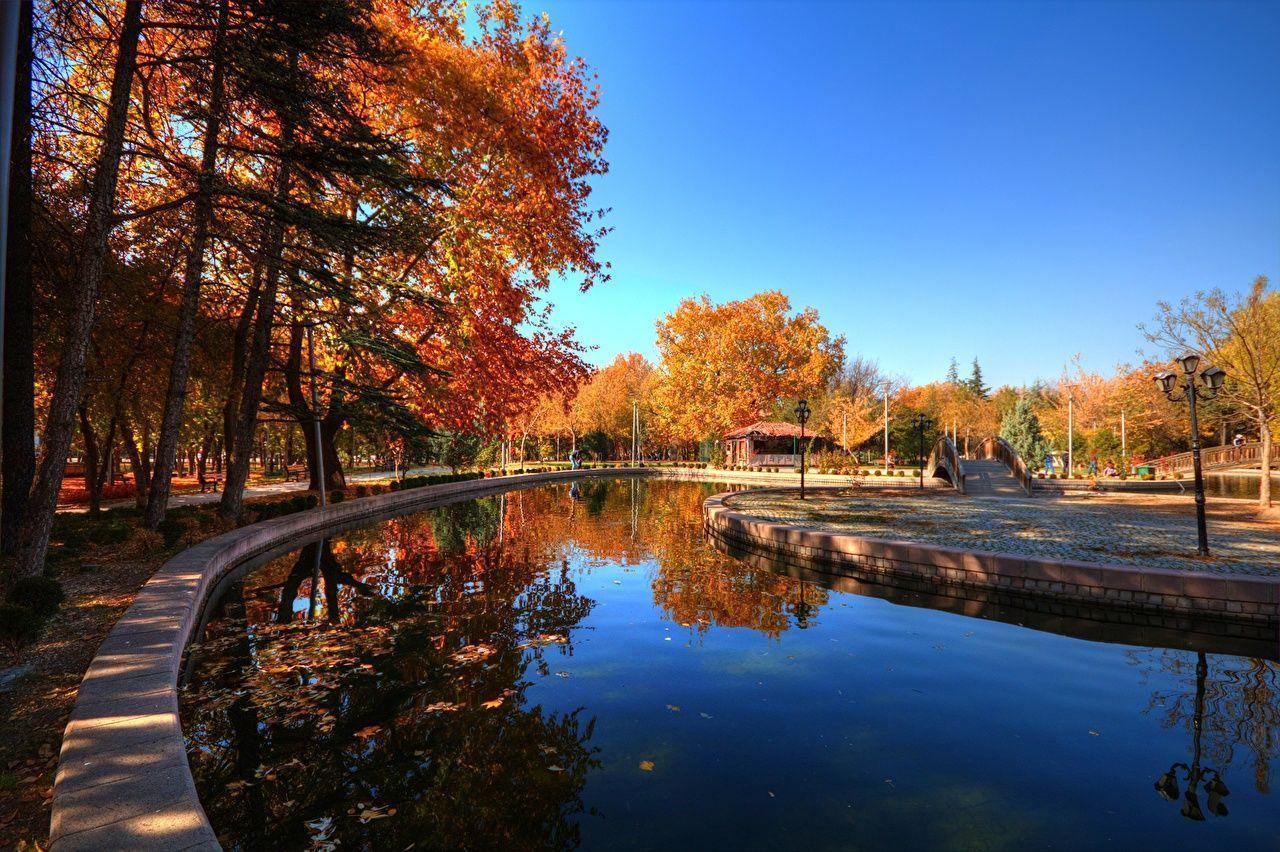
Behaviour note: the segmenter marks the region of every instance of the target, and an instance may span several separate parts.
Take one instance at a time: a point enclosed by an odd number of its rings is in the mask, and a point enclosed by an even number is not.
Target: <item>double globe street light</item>
[[[1160,390],[1173,402],[1187,401],[1189,408],[1198,539],[1198,556],[1209,557],[1205,511],[1205,501],[1200,452],[1201,448],[1197,415],[1197,399],[1210,400],[1217,396],[1223,386],[1226,376],[1226,372],[1215,366],[1208,367],[1199,374],[1201,387],[1197,386],[1196,374],[1200,361],[1200,356],[1194,353],[1187,353],[1177,359],[1183,373],[1183,381],[1179,388],[1177,374],[1168,370],[1153,377]]]
[[[805,500],[805,470],[806,466],[805,449],[805,425],[811,413],[806,399],[800,399],[794,410],[795,415],[800,428],[800,499]]]

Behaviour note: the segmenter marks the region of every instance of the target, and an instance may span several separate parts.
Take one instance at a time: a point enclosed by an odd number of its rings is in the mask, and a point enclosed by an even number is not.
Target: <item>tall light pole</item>
[[[889,462],[890,443],[889,422],[889,389],[890,385],[887,381],[883,383],[884,393],[884,411],[883,415],[884,431],[884,462],[887,469]]]
[[[1073,397],[1069,395],[1068,406],[1067,466],[1066,474],[1068,479],[1072,479],[1075,459],[1073,449]]]
[[[1121,463],[1125,466],[1126,475],[1128,471],[1127,436],[1126,431],[1126,413],[1124,409],[1121,410],[1121,427],[1122,459]]]
[[[800,399],[794,411],[796,417],[800,427],[800,453],[801,457],[800,472],[800,499],[805,500],[805,470],[806,466],[805,449],[805,425],[810,416],[810,410],[806,399]]]
[[[307,325],[307,335],[309,355],[309,367],[311,376],[310,389],[314,430],[316,470],[318,474],[319,488],[319,508],[324,509],[327,505],[327,484],[325,476],[321,430],[321,423],[317,385],[313,333],[314,323]]]
[[[925,434],[926,430],[932,426],[934,422],[923,412],[916,415],[914,420],[914,424],[918,432],[919,442],[919,488],[923,489],[925,458],[924,454]]]
[[[1198,376],[1204,387],[1198,389],[1196,383],[1196,371],[1199,365],[1199,356],[1194,353],[1188,353],[1176,359],[1183,370],[1183,381],[1180,389],[1177,384],[1178,377],[1172,372],[1164,372],[1154,377],[1158,387],[1170,400],[1176,402],[1187,401],[1189,410],[1194,475],[1198,541],[1198,555],[1205,557],[1209,555],[1203,483],[1197,413],[1197,400],[1200,396],[1207,400],[1216,397],[1223,385],[1226,375],[1222,369],[1210,366]]]

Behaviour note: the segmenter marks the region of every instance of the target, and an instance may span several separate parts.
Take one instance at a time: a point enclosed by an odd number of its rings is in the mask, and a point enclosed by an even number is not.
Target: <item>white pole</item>
[[[847,455],[848,454],[847,435],[847,412],[842,412],[842,447]]]
[[[889,401],[888,396],[889,386],[885,382],[884,389],[884,461],[886,468],[888,464],[889,452]]]
[[[1075,459],[1073,449],[1073,398],[1069,396],[1068,439],[1068,453],[1067,478],[1071,477],[1074,466]]]
[[[1121,430],[1122,452],[1122,464],[1127,464],[1127,460],[1128,456],[1127,451],[1126,420],[1125,412],[1122,408],[1121,415]]]

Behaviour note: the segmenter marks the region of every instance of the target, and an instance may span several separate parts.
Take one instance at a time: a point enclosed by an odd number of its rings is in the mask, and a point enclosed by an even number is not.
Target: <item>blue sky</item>
[[[547,11],[569,45],[598,71],[611,170],[599,180],[593,202],[613,208],[602,256],[613,263],[614,280],[584,295],[567,285],[552,290],[558,321],[575,325],[598,364],[631,349],[654,357],[654,323],[683,297],[706,293],[719,302],[773,287],[818,310],[829,328],[848,337],[847,351],[877,358],[885,370],[919,382],[942,377],[952,354],[964,364],[977,355],[992,385],[1055,377],[1076,353],[1093,370],[1132,360],[1144,343],[1135,324],[1151,318],[1157,299],[1175,300],[1205,287],[1243,288],[1258,274],[1280,277],[1280,3],[923,3],[527,2],[526,12]]]

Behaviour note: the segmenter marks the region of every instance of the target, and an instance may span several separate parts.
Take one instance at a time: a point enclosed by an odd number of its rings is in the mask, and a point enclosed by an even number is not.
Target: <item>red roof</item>
[[[728,439],[737,439],[749,437],[799,437],[801,433],[799,426],[786,422],[758,421],[750,425],[728,432],[724,437]]]

